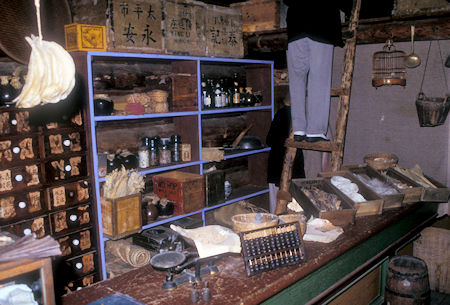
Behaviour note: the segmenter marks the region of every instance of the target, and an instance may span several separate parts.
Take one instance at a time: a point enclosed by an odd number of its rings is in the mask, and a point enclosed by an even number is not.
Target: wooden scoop
[[[241,132],[238,136],[233,142],[231,146],[233,147],[231,148],[236,148],[237,146],[244,136],[248,131],[249,130],[250,130],[253,125],[254,124],[251,124],[248,126],[242,131]]]

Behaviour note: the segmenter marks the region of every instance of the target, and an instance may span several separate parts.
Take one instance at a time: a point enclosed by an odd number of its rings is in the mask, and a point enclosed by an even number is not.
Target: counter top
[[[415,235],[436,218],[436,204],[421,203],[385,212],[381,215],[361,217],[357,219],[355,224],[344,227],[344,233],[337,240],[328,244],[305,242],[307,262],[282,268],[247,277],[242,256],[228,257],[215,262],[220,272],[202,277],[203,281],[208,280],[212,297],[210,302],[202,304],[259,304],[263,302],[270,304],[295,304],[306,303],[331,291],[369,264]],[[149,265],[117,277],[94,284],[79,291],[71,293],[63,297],[63,305],[83,305],[117,292],[125,294],[143,303],[157,305],[192,304],[189,299],[191,284],[183,284],[173,290],[163,290],[161,286],[165,279],[166,272],[155,270]],[[203,288],[203,282],[198,286]]]

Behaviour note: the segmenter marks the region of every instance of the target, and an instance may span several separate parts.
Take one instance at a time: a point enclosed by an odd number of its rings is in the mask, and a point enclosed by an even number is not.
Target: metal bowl
[[[260,149],[264,148],[264,144],[262,142],[259,137],[255,136],[244,136],[240,142],[239,141],[238,147],[239,149],[250,150],[256,149]]]

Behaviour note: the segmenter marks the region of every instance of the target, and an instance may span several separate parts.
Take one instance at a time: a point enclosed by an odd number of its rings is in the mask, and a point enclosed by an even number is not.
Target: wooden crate
[[[172,54],[185,55],[206,56],[205,23],[206,6],[203,2],[195,1],[165,0],[163,7],[164,13],[166,17],[163,21],[165,30],[164,43],[165,53]]]
[[[174,215],[180,215],[202,209],[204,206],[204,179],[202,175],[177,171],[171,171],[153,176],[153,192],[162,198],[166,198],[171,201],[175,202]]]
[[[292,179],[290,187],[290,194],[294,197],[304,210],[305,215],[308,219],[312,216],[319,218],[326,219],[338,226],[343,226],[354,223],[356,210],[354,209],[351,201],[346,197],[342,197],[334,186],[325,178],[319,177],[321,178],[309,179]],[[301,189],[309,189],[313,187],[314,186],[328,193],[337,195],[341,202],[342,210],[334,211],[329,211],[319,210],[304,193]]]
[[[161,0],[146,0],[145,2],[138,0],[127,0],[124,8],[122,0],[108,0],[108,13],[106,22],[107,46],[107,51],[128,52],[151,53],[163,53],[163,44],[164,40],[163,31],[163,5]]]
[[[343,170],[347,169],[353,174],[366,174],[368,177],[380,180],[387,185],[393,187],[399,193],[387,195],[377,194],[383,198],[384,202],[383,206],[383,210],[388,210],[398,208],[403,206],[403,202],[404,194],[397,190],[394,185],[384,176],[382,175],[375,169],[371,166],[367,164],[358,164],[354,165],[343,166]]]
[[[363,202],[355,202],[349,198],[348,199],[352,202],[354,207],[356,210],[356,217],[381,214],[383,210],[383,199],[379,196],[373,191],[355,177],[348,171],[338,171],[336,172],[325,172],[319,173],[320,177],[330,178],[334,176],[341,176],[348,179],[354,183],[358,186],[359,192],[367,201]],[[341,194],[339,195],[348,197],[338,189]]]
[[[205,23],[206,55],[212,57],[219,57],[244,58],[244,47],[242,29],[242,17],[239,9],[212,5],[207,5]]]
[[[407,177],[396,171],[391,168],[386,169],[388,170],[379,171],[384,175],[391,181],[398,190],[404,194],[403,203],[413,203],[421,201],[421,196],[423,192],[423,188],[419,184]],[[393,181],[397,180],[407,186],[405,187],[400,187]]]
[[[142,229],[141,206],[141,194],[140,193],[118,198],[112,199],[101,197],[101,207],[103,231],[103,235],[111,239],[118,239],[138,232]]]
[[[172,78],[172,102],[170,108],[171,111],[194,111],[198,110],[197,89],[197,80],[195,75],[191,75],[175,74]]]
[[[280,28],[280,0],[254,0],[252,1],[248,1],[232,4],[231,7],[239,8],[241,10],[242,18],[242,32],[251,32],[271,30],[278,29]]]

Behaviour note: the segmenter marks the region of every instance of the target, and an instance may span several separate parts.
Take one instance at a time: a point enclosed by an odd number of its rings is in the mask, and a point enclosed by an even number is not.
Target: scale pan
[[[166,252],[160,253],[154,256],[150,259],[150,263],[153,267],[163,269],[167,269],[172,268],[181,264],[186,260],[186,255],[181,252],[171,251]]]

